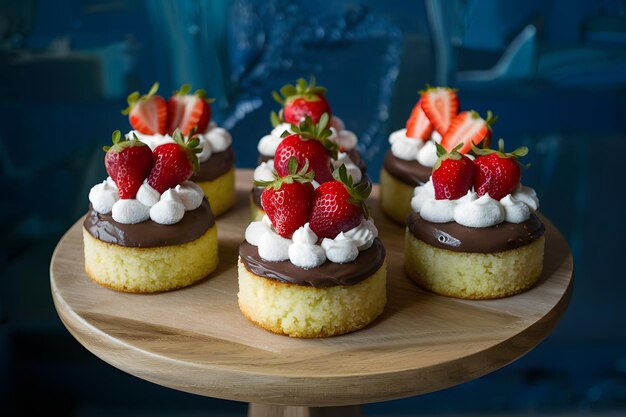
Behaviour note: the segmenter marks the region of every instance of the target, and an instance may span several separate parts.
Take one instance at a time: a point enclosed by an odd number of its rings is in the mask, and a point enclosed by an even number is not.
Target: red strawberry
[[[306,116],[310,117],[314,123],[318,123],[322,115],[326,112],[330,116],[332,115],[330,107],[324,96],[326,92],[326,88],[315,85],[315,77],[312,76],[309,84],[302,78],[297,80],[296,85],[287,84],[280,89],[280,94],[274,91],[272,95],[275,100],[280,103],[283,107],[278,116],[273,111],[272,116],[272,123],[275,127],[281,119],[285,122],[297,125],[301,123]]]
[[[484,120],[476,111],[464,111],[457,116],[452,122],[449,129],[443,136],[441,144],[448,152],[455,148],[460,144],[463,145],[456,150],[461,154],[465,154],[471,150],[473,145],[478,145],[484,140],[487,147],[491,138],[491,126],[497,119],[497,115],[495,118],[489,110],[487,120]]]
[[[420,99],[414,107],[410,116],[406,123],[407,135],[409,137],[421,139],[425,141],[430,138],[433,131],[433,126],[422,108],[422,99]]]
[[[135,197],[138,190],[153,166],[154,160],[152,152],[148,146],[140,141],[136,138],[129,140],[122,138],[120,131],[116,130],[112,136],[113,147],[104,146],[102,150],[106,151],[105,160],[106,171],[116,184],[121,199],[131,199]]]
[[[122,111],[122,114],[128,115],[131,126],[136,130],[144,134],[152,135],[157,133],[162,134],[166,134],[167,120],[167,106],[163,97],[155,95],[158,89],[159,84],[155,82],[150,90],[148,94],[141,96],[137,90],[127,97],[128,107]]]
[[[313,174],[309,169],[307,161],[299,172],[297,158],[291,157],[288,163],[288,175],[279,177],[276,173],[273,182],[255,181],[256,186],[266,187],[261,196],[262,207],[271,221],[274,228],[279,235],[288,238],[300,227],[304,225],[309,219],[314,192],[312,184]]]
[[[274,157],[274,166],[279,176],[284,176],[288,174],[288,164],[291,158],[295,157],[300,167],[308,160],[309,165],[315,175],[315,180],[319,183],[324,183],[333,179],[330,162],[331,157],[336,158],[337,154],[337,145],[327,139],[331,132],[326,127],[329,118],[328,114],[324,114],[317,125],[307,116],[304,121],[298,126],[292,125],[291,129],[296,133],[286,136],[277,147]]]
[[[431,177],[435,192],[435,198],[438,200],[455,200],[464,196],[469,191],[473,184],[475,169],[473,161],[465,155],[459,153],[457,147],[448,153],[441,145],[436,144],[439,158],[433,168],[432,177]]]
[[[490,149],[479,149],[474,146],[473,150],[478,156],[474,162],[476,169],[476,174],[474,178],[474,188],[478,195],[481,196],[488,193],[491,198],[498,200],[513,192],[519,184],[521,176],[521,171],[520,164],[517,159],[528,154],[528,147],[520,147],[510,153],[504,153],[504,141],[500,138],[498,151]]]
[[[316,188],[309,222],[311,230],[320,238],[335,238],[339,233],[347,231],[359,225],[363,217],[368,218],[368,209],[365,202],[371,191],[371,184],[366,181],[354,186],[352,181],[352,177],[348,176],[346,169],[343,165],[333,172],[334,180],[325,183]]]
[[[180,130],[176,130],[173,135],[174,143],[169,143],[163,144],[155,148],[153,152],[155,158],[155,162],[146,182],[160,193],[161,193],[189,179],[198,169],[198,160],[196,154],[200,152],[199,143],[197,138],[188,138],[186,141]]]
[[[168,133],[173,134],[176,128],[180,129],[183,135],[187,136],[192,129],[197,126],[197,131],[201,133],[205,131],[211,118],[211,110],[210,103],[214,101],[213,99],[207,99],[205,91],[200,89],[193,94],[189,94],[191,87],[189,84],[185,84],[171,97],[167,100],[168,119],[167,123],[168,129]]]
[[[429,120],[433,125],[434,129],[442,135],[447,131],[452,121],[458,113],[459,105],[459,100],[455,89],[444,87],[433,87],[427,86],[427,90],[421,91],[421,97],[422,107]]]

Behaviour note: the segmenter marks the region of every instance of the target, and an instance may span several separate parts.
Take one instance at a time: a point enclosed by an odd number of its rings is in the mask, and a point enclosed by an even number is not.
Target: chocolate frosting
[[[213,180],[229,171],[234,166],[235,158],[234,152],[230,146],[225,151],[212,154],[208,160],[199,164],[199,172],[193,175],[190,180],[196,182],[204,182]]]
[[[348,286],[357,284],[375,273],[382,265],[385,259],[386,253],[381,241],[377,237],[370,248],[361,252],[353,262],[338,264],[328,261],[318,267],[310,269],[299,268],[289,261],[271,262],[263,260],[258,254],[257,247],[250,244],[245,241],[240,245],[239,255],[247,270],[256,275],[275,280],[303,286],[322,287],[328,287],[340,285]]]
[[[135,224],[122,224],[115,221],[110,214],[99,214],[90,207],[83,224],[86,230],[95,238],[104,242],[127,247],[138,247],[145,248],[183,244],[197,239],[215,224],[215,219],[207,200],[205,197],[200,206],[195,210],[187,211],[181,221],[172,225],[162,225],[150,220]]]
[[[531,214],[529,219],[519,224],[504,222],[497,225],[485,228],[473,228],[464,226],[455,222],[443,223],[433,223],[425,220],[417,213],[413,212],[408,218],[408,229],[414,236],[432,246],[457,252],[486,253],[494,253],[518,248],[531,243],[545,234],[545,227],[541,221],[535,214]]]
[[[400,181],[413,187],[420,185],[428,181],[432,173],[432,167],[426,167],[415,160],[411,161],[403,160],[394,156],[390,150],[388,150],[385,156],[383,164],[384,169],[391,175]]]

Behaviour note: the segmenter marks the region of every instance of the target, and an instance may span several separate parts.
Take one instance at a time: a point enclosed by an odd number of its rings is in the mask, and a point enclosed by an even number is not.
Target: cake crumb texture
[[[243,263],[239,259],[239,289],[238,298],[241,311],[251,321],[259,326],[275,333],[302,338],[329,337],[355,331],[366,326],[382,313],[386,303],[386,262],[372,275],[363,281],[353,286],[338,286],[318,288],[281,282],[256,275],[247,270]]]
[[[217,216],[229,210],[235,204],[235,193],[234,189],[235,177],[235,172],[234,168],[232,168],[224,174],[210,181],[196,182],[196,184],[202,188],[210,204],[213,214]]]
[[[405,242],[405,268],[411,279],[424,288],[442,295],[467,299],[486,299],[501,298],[519,293],[533,286],[542,273],[545,240],[543,236],[530,244],[511,250],[495,253],[467,253],[450,251],[432,246],[414,237],[407,228]]]
[[[385,214],[395,221],[401,224],[406,224],[407,218],[412,211],[411,206],[411,201],[415,187],[408,185],[397,179],[390,174],[383,168],[380,174],[380,201],[381,207]]]
[[[199,239],[179,245],[145,248],[126,247],[103,242],[95,238],[83,228],[83,234],[85,258],[85,270],[92,279],[102,285],[120,291],[136,293],[150,293],[170,290],[187,286],[207,276],[217,268],[218,260],[217,226],[210,227]]]

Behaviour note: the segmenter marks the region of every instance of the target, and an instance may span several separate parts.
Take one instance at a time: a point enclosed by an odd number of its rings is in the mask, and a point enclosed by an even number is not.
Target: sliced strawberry
[[[189,179],[198,169],[199,164],[196,154],[202,150],[198,146],[199,142],[197,138],[190,138],[185,139],[180,130],[176,130],[173,135],[174,143],[169,143],[163,144],[155,148],[153,152],[155,160],[154,164],[147,179],[147,183],[160,193],[172,188]]]
[[[435,130],[442,135],[446,133],[452,121],[457,115],[459,107],[459,100],[455,89],[444,87],[431,87],[427,86],[427,90],[421,91],[421,95],[422,108],[432,124]]]
[[[459,153],[460,144],[449,153],[440,145],[436,143],[439,158],[434,166],[431,178],[435,192],[435,198],[438,200],[455,200],[464,196],[471,189],[473,182],[475,173],[475,169],[473,161],[465,155]]]
[[[128,107],[122,111],[122,114],[129,116],[129,121],[132,127],[141,133],[149,135],[160,134],[165,134],[167,131],[167,106],[165,101],[162,96],[157,96],[156,93],[160,84],[156,81],[152,86],[148,94],[142,96],[138,91],[132,93],[127,97]]]
[[[491,135],[491,126],[497,119],[497,115],[495,118],[489,110],[487,120],[485,120],[476,112],[472,110],[460,113],[453,121],[449,129],[442,138],[441,145],[448,151],[457,148],[457,145],[462,144],[461,147],[457,149],[460,154],[465,154],[471,150],[473,145],[477,145],[486,139],[486,144],[490,141]]]
[[[302,78],[297,80],[296,85],[287,84],[280,89],[280,94],[274,91],[272,95],[275,100],[283,106],[283,107],[277,116],[274,112],[271,117],[273,125],[277,121],[281,120],[287,123],[298,125],[308,116],[312,119],[314,123],[318,123],[322,115],[326,113],[331,117],[332,115],[330,107],[325,97],[326,88],[316,85],[315,77],[311,76],[309,84]]]
[[[141,185],[153,166],[154,160],[152,152],[148,146],[137,139],[136,136],[131,140],[124,139],[118,129],[112,134],[112,140],[113,146],[110,147],[106,146],[102,149],[106,152],[105,159],[105,167],[108,174],[116,184],[121,199],[130,199],[135,198],[137,192]]]
[[[352,177],[348,176],[345,165],[342,165],[332,173],[335,180],[327,182],[316,188],[309,222],[311,230],[320,238],[335,238],[339,233],[348,231],[359,225],[362,219],[368,217],[368,209],[365,202],[371,191],[371,185],[368,180],[357,185],[353,185]]]
[[[517,159],[528,154],[528,147],[520,147],[510,153],[504,153],[504,141],[499,139],[499,150],[485,149],[480,149],[474,146],[473,150],[478,156],[474,162],[476,166],[476,174],[473,182],[476,193],[480,196],[488,193],[491,198],[499,200],[512,193],[519,186],[521,175],[521,169],[520,164]]]
[[[298,126],[292,125],[291,130],[295,132],[289,136],[285,137],[277,147],[274,157],[274,166],[277,172],[280,176],[284,176],[288,174],[288,164],[291,158],[294,156],[301,168],[307,160],[315,175],[315,179],[319,184],[333,180],[330,162],[331,158],[336,158],[337,154],[337,145],[327,139],[331,133],[326,127],[328,122],[328,114],[324,114],[320,119],[319,124],[316,124],[307,116],[304,121]]]
[[[288,238],[300,227],[304,225],[309,219],[314,193],[312,184],[313,172],[309,170],[308,161],[303,165],[302,169],[298,170],[298,163],[295,157],[291,157],[288,163],[288,174],[280,177],[276,172],[273,181],[255,181],[256,186],[265,187],[261,196],[261,203],[274,228],[279,235]]]
[[[406,123],[407,135],[409,137],[421,139],[426,142],[430,138],[434,128],[430,121],[423,110],[422,105],[422,99],[420,99],[414,107],[410,116]]]
[[[201,133],[205,131],[211,118],[211,110],[210,103],[214,101],[213,99],[207,99],[205,91],[200,89],[193,94],[189,94],[191,87],[189,84],[184,84],[181,89],[168,99],[167,105],[168,109],[168,132],[172,135],[176,128],[180,129],[183,135],[187,136],[192,129],[197,126],[197,131]]]

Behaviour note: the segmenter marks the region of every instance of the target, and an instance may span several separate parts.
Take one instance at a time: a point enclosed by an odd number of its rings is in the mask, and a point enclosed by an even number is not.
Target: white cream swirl
[[[362,173],[360,169],[351,159],[348,153],[343,152],[339,152],[336,160],[331,160],[331,164],[333,167],[333,169],[339,168],[342,164],[346,166],[347,174],[351,176],[354,184],[359,183],[362,179]]]
[[[292,236],[292,243],[289,247],[288,252],[290,262],[296,266],[305,269],[309,269],[314,268],[322,264],[326,261],[326,255],[324,249],[316,244],[319,237],[310,229],[309,223],[307,223],[295,231]]]
[[[151,207],[159,201],[161,196],[160,193],[151,186],[145,181],[140,187],[135,198],[144,205],[148,207]]]
[[[271,159],[262,163],[255,168],[254,172],[253,177],[255,181],[273,181],[274,179],[273,175],[274,167],[274,161],[275,160]]]
[[[150,218],[150,208],[144,205],[135,199],[120,199],[112,206],[112,216],[115,221],[122,224],[135,224],[143,222]]]
[[[327,260],[334,263],[345,263],[353,261],[358,255],[360,251],[366,250],[371,246],[378,235],[378,231],[372,220],[362,220],[358,226],[348,231],[339,234],[333,239],[322,239],[321,246],[317,244],[318,238],[307,223],[294,232],[291,239],[283,238],[274,231],[266,214],[261,221],[253,222],[249,224],[245,231],[245,240],[250,244],[257,247],[259,256],[267,261],[281,261],[289,259],[291,263],[301,268],[308,269],[317,267]]]
[[[415,188],[413,197],[411,201],[411,208],[426,220],[435,223],[442,223],[454,221],[467,227],[482,228],[490,227],[505,221],[511,223],[521,223],[529,219],[531,213],[535,212],[538,205],[538,200],[535,192],[532,188],[520,185],[513,194],[509,194],[498,201],[491,198],[488,193],[478,198],[476,191],[471,190],[464,196],[457,200],[435,200],[432,179],[428,182]]]
[[[268,136],[267,134],[261,138],[257,146],[257,149],[261,155],[266,156],[274,156],[277,148],[283,139],[282,134],[286,131],[293,133],[291,129],[291,124],[287,123],[281,123],[274,127]]]
[[[185,211],[185,206],[178,196],[174,193],[172,189],[168,189],[161,195],[161,199],[154,205],[150,209],[150,218],[157,223],[165,225],[169,225],[177,223],[183,218]]]
[[[189,211],[194,210],[200,206],[204,198],[204,193],[201,187],[195,183],[191,181],[186,181],[176,186],[174,189],[171,189],[172,194],[176,196],[182,203],[184,207],[185,211]]]
[[[89,200],[92,206],[93,210],[101,214],[107,214],[111,212],[114,205],[119,199],[119,193],[113,181],[106,180],[92,187],[89,193]]]
[[[415,160],[424,166],[431,167],[435,164],[437,157],[435,143],[441,143],[441,135],[434,130],[427,142],[420,139],[407,136],[407,129],[403,128],[391,133],[389,137],[389,142],[391,146],[391,153],[397,158],[404,160],[411,161]]]

